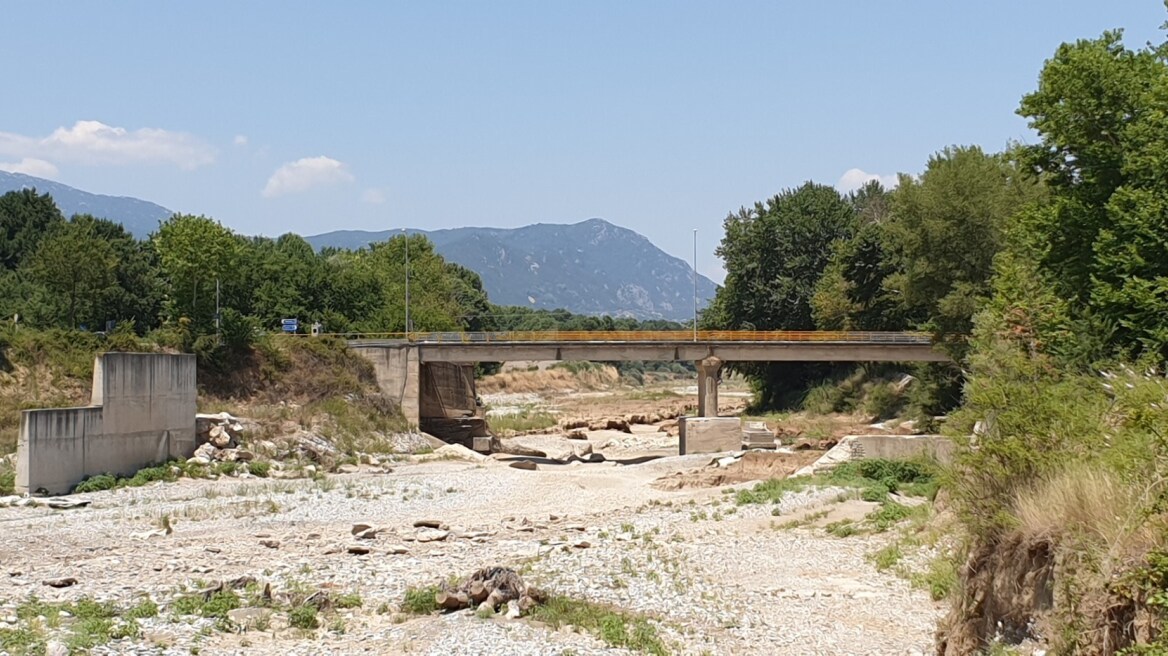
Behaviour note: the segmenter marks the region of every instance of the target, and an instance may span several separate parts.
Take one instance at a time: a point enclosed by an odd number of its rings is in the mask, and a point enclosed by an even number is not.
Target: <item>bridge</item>
[[[717,416],[717,378],[725,362],[923,362],[949,361],[929,334],[906,332],[790,331],[510,331],[506,332],[434,332],[337,334],[348,341],[349,346],[372,362],[381,390],[399,402],[409,422],[423,427],[429,420],[457,420],[475,414],[473,363],[517,361],[689,361],[698,365],[699,416]]]

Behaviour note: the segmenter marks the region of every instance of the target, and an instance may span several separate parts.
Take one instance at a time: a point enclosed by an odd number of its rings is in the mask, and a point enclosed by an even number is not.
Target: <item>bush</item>
[[[411,587],[406,590],[402,610],[407,613],[416,614],[429,614],[437,610],[438,606],[434,596],[441,590],[438,586],[432,585],[419,588],[415,587]]]
[[[248,463],[249,471],[251,474],[257,477],[265,478],[269,476],[271,468],[271,463],[264,461],[253,461]]]
[[[319,628],[320,624],[317,615],[318,611],[316,607],[310,604],[303,604],[292,609],[288,615],[289,625],[296,628],[307,630],[311,630]]]
[[[83,493],[110,490],[118,487],[118,479],[114,476],[110,474],[100,474],[86,478],[74,488],[74,493]]]

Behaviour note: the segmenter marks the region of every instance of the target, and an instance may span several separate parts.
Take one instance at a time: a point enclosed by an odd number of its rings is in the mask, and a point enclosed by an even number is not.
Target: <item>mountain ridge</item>
[[[76,214],[86,214],[119,222],[132,234],[139,239],[145,238],[158,227],[159,222],[164,221],[175,213],[171,210],[151,202],[132,197],[95,194],[53,181],[24,174],[0,171],[0,194],[29,188],[51,196],[63,215],[68,218]]]
[[[516,228],[466,227],[433,230],[407,229],[410,234],[425,234],[445,258],[477,272],[492,301],[501,305],[518,305],[541,309],[563,309],[582,314],[609,314],[647,319],[689,320],[693,315],[693,270],[689,264],[660,250],[645,236],[597,217],[572,224],[538,223]],[[399,235],[401,230],[373,231],[342,230],[305,237],[316,248],[329,247],[358,248]],[[716,291],[716,284],[704,276],[698,275],[698,306],[705,307]]]
[[[688,263],[661,250],[642,234],[596,217],[575,223],[537,223],[515,228],[463,227],[432,230],[408,229],[409,234],[425,234],[443,257],[477,272],[492,302],[501,305],[517,305],[540,309],[563,309],[580,314],[625,316],[641,319],[666,319],[681,321],[692,319],[694,308],[694,271]],[[0,194],[28,188],[51,195],[65,217],[85,213],[119,222],[137,238],[146,238],[174,213],[165,207],[133,197],[93,194],[53,181],[18,173],[0,172]],[[340,230],[304,237],[315,249],[331,246],[356,249],[398,235],[401,229],[381,231]],[[701,274],[697,279],[699,308],[707,306],[718,286]]]

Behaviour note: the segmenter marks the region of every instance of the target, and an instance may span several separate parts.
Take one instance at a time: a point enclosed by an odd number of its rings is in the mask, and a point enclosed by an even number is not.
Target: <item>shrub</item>
[[[310,604],[303,604],[292,609],[288,615],[289,625],[296,628],[307,630],[311,630],[319,628],[320,624],[317,615],[317,608]]]
[[[74,493],[83,493],[110,490],[117,487],[118,481],[116,477],[110,474],[100,474],[86,478],[74,488]]]
[[[413,614],[429,614],[437,610],[438,606],[434,596],[441,590],[437,585],[422,587],[411,587],[406,590],[402,610],[405,612]]]

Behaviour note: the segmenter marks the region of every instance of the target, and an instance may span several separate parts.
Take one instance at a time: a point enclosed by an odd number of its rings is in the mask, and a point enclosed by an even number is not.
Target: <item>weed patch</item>
[[[646,617],[585,601],[557,596],[531,610],[531,617],[554,628],[566,625],[574,626],[592,633],[611,646],[658,656],[667,656],[670,652],[653,624]]]

